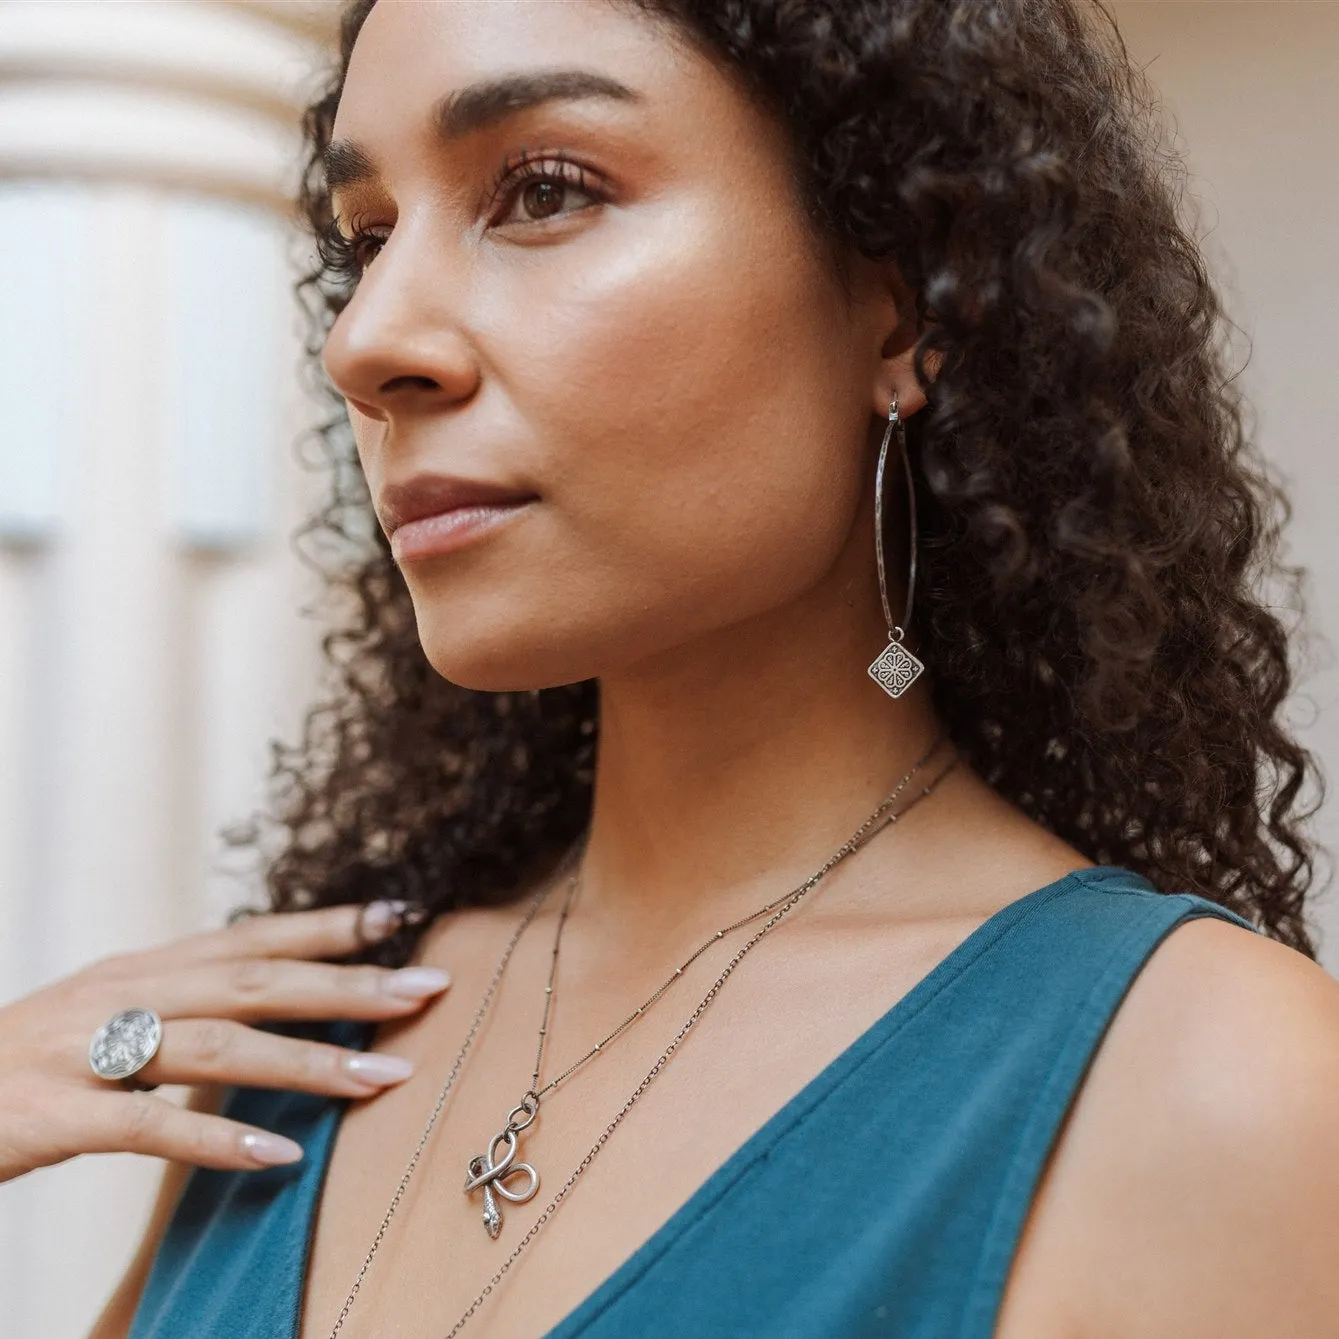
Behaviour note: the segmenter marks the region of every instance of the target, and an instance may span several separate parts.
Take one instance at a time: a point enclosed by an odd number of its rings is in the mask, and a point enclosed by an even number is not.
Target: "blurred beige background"
[[[0,1003],[103,956],[214,924],[243,891],[222,872],[216,831],[259,799],[269,737],[291,736],[315,677],[314,626],[297,612],[313,591],[286,544],[313,488],[291,448],[312,411],[298,389],[296,319],[284,285],[293,244],[282,217],[295,170],[294,120],[330,30],[331,6],[304,0],[0,0],[0,786]],[[1188,204],[1239,331],[1237,364],[1257,415],[1257,437],[1296,497],[1289,554],[1311,570],[1312,645],[1293,716],[1332,776],[1339,773],[1339,676],[1330,644],[1339,636],[1339,533],[1330,514],[1339,499],[1339,453],[1332,444],[1339,335],[1339,3],[1147,0],[1113,5],[1131,50],[1163,92],[1193,173]],[[161,1163],[119,1154],[84,1158],[0,1188],[0,1331],[29,1339],[81,1337],[133,1250]],[[1318,905],[1326,967],[1339,972],[1339,910],[1329,896]],[[1339,849],[1339,800],[1322,812],[1319,833],[1331,852]]]

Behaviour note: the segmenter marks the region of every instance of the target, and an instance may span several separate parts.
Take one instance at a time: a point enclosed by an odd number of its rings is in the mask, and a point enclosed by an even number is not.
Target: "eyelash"
[[[576,190],[596,204],[607,202],[608,195],[592,181],[591,173],[575,160],[550,152],[523,151],[503,164],[492,185],[485,208],[491,211],[500,201],[510,204],[528,185],[546,182],[567,190]],[[355,217],[351,236],[345,236],[337,222],[331,221],[318,240],[318,253],[323,277],[345,287],[355,286],[376,255],[363,259],[368,244],[384,245],[389,229],[362,228]],[[576,211],[563,210],[560,214],[525,221],[534,227]]]

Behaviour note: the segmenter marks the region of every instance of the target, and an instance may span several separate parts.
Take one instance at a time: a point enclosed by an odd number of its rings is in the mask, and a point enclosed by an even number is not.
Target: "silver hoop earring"
[[[904,428],[898,412],[898,398],[895,392],[889,410],[888,426],[883,437],[877,464],[875,499],[876,554],[880,598],[889,633],[889,644],[868,667],[868,674],[892,698],[896,699],[903,695],[924,670],[924,664],[904,646],[905,628],[910,622],[917,564],[917,530],[914,483],[908,453]],[[888,445],[896,428],[906,477],[910,552],[905,607],[901,624],[894,624],[888,597],[884,555],[883,484]]]

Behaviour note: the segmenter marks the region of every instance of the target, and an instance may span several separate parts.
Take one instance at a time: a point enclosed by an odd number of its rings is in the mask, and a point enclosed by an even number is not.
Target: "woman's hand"
[[[388,968],[306,960],[344,957],[395,930],[400,914],[395,903],[366,907],[360,940],[357,905],[248,917],[224,929],[196,934],[149,951],[109,957],[0,1009],[0,1182],[87,1152],[131,1151],[213,1168],[250,1169],[297,1160],[303,1150],[287,1139],[222,1117],[183,1109],[168,1100],[100,1078],[91,1070],[87,1051],[95,1031],[115,1013],[134,1006],[154,1009],[164,1021],[160,1049],[135,1078],[145,1083],[274,1087],[352,1098],[370,1096],[407,1077],[413,1068],[403,1059],[281,1036],[246,1025],[257,1020],[394,1019],[411,1015],[449,984],[446,974],[428,967]]]

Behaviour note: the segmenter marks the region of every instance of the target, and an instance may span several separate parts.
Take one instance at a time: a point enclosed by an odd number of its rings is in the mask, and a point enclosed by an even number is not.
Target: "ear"
[[[917,379],[914,366],[915,347],[923,331],[918,324],[914,294],[894,265],[880,265],[881,295],[878,305],[884,324],[876,381],[872,389],[876,415],[886,419],[893,394],[897,394],[900,418],[905,419],[927,405],[926,397]],[[933,379],[942,363],[942,354],[936,350],[927,357],[927,369]]]

